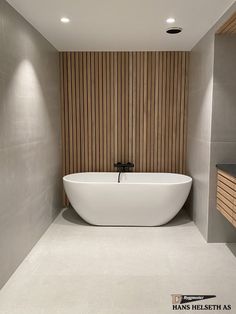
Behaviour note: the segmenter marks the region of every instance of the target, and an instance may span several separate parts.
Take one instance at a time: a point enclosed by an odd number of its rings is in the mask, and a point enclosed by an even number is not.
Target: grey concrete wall
[[[58,52],[28,23],[12,8],[4,0],[0,0],[0,287],[4,284],[53,220],[61,207],[61,162],[60,121],[59,78]]]
[[[236,35],[217,35],[215,38],[214,61],[214,76],[213,92],[212,115],[211,150],[210,177],[209,219],[208,234],[208,242],[236,242],[236,230],[216,209],[216,169],[215,165],[218,163],[236,163]]]
[[[220,158],[219,149],[220,146],[214,141],[215,125],[216,127],[219,113],[217,113],[214,106],[213,93],[215,81],[215,34],[217,30],[233,13],[236,9],[235,3],[201,40],[196,45],[191,52],[190,61],[190,79],[189,102],[188,125],[187,148],[187,171],[193,178],[193,187],[189,202],[189,211],[194,221],[205,239],[210,242],[223,242],[232,240],[232,227],[220,217],[216,210],[215,206],[216,186],[215,187],[216,180],[215,163],[226,161],[226,158]],[[233,161],[235,156],[235,152],[232,143],[223,143],[220,150],[223,149],[228,150],[228,161]],[[221,130],[215,134],[221,134]],[[230,69],[231,72],[235,70]]]
[[[190,209],[191,215],[194,221],[203,235],[205,239],[207,238],[208,220],[209,184],[210,160],[211,121],[212,111],[213,68],[214,60],[214,40],[210,33],[200,41],[191,52],[190,65],[189,103],[188,120],[187,154],[187,171],[193,178],[193,186],[190,198]]]

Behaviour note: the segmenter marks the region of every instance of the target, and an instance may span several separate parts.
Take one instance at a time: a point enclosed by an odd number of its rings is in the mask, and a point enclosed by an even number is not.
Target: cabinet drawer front
[[[217,193],[218,193],[224,197],[228,201],[234,205],[235,203],[235,198],[227,191],[223,189],[225,187],[223,186],[218,185],[217,188]]]
[[[234,203],[233,203],[226,198],[225,196],[218,192],[217,197],[218,199],[222,201],[225,205],[233,211],[236,211]]]
[[[222,182],[225,185],[231,189],[233,194],[235,194],[236,190],[236,186],[235,181],[233,181],[232,177],[230,177],[224,176],[226,175],[222,172],[219,172],[218,175],[218,181]]]
[[[219,170],[218,169],[217,182],[217,209],[223,214],[226,219],[236,227],[236,179]]]
[[[221,199],[217,197],[217,206],[221,208],[219,209],[223,209],[225,211],[233,218],[233,210],[226,205]]]
[[[235,224],[236,226],[236,221],[232,220],[234,219],[224,210],[219,208],[218,209],[221,213],[222,214],[223,214],[226,219],[231,223],[234,225]]]
[[[235,203],[236,196],[236,192],[228,186],[221,181],[220,180],[218,176],[218,178],[217,187],[221,188],[223,191],[227,192],[227,194],[231,196],[234,200]]]

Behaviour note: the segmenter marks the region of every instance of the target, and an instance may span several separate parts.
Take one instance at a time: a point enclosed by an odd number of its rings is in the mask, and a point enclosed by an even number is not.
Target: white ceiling
[[[7,0],[11,5],[60,51],[73,51],[114,50],[112,51],[123,50],[133,51],[142,50],[190,50],[236,0]],[[169,35],[164,32],[169,26],[165,20],[169,17],[175,17],[176,23],[172,26],[179,26],[183,28],[183,32],[178,35]],[[68,24],[62,24],[59,19],[63,16],[68,16],[72,21]]]

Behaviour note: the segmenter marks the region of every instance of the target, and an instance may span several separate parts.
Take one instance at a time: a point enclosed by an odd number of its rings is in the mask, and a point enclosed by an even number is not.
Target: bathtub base
[[[140,222],[136,221],[133,220],[129,222],[125,219],[121,220],[114,222],[114,220],[112,219],[110,220],[106,219],[106,221],[100,221],[97,219],[86,218],[81,215],[80,213],[81,211],[80,210],[76,210],[72,207],[76,212],[80,218],[84,220],[85,222],[93,226],[114,227],[158,227],[166,224],[170,222],[178,213],[165,221],[163,220],[159,220],[159,222],[155,223],[152,221],[145,221]]]

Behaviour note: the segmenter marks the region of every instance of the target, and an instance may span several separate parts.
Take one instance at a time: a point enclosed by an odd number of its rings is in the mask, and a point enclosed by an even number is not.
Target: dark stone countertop
[[[236,164],[217,164],[216,167],[220,170],[236,178]]]

